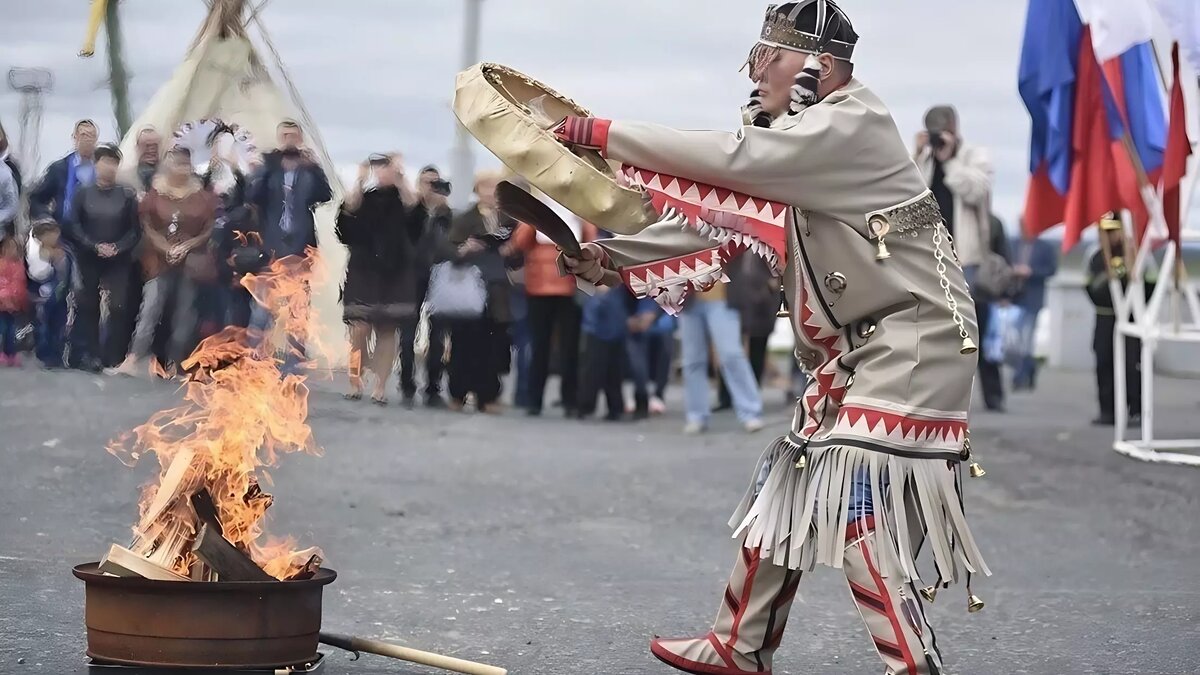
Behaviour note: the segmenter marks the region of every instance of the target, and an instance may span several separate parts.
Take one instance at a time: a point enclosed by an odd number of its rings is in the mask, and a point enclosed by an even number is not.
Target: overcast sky
[[[645,119],[690,128],[733,128],[750,82],[738,70],[758,32],[765,3],[738,0],[485,0],[480,58],[512,66],[546,82],[605,117]],[[462,0],[275,0],[264,13],[270,33],[337,163],[351,166],[372,151],[400,149],[412,166],[431,162],[448,166],[455,122],[450,107],[455,74],[460,68]],[[1028,119],[1015,90],[1025,3],[1013,0],[842,0],[862,38],[856,54],[857,76],[887,101],[906,139],[918,130],[924,110],[934,103],[956,104],[966,138],[991,149],[996,169],[995,209],[1008,222],[1019,212],[1027,170]],[[0,66],[44,66],[55,73],[55,91],[47,97],[41,145],[43,164],[69,151],[72,121],[85,116],[98,120],[102,139],[116,140],[109,95],[103,33],[94,59],[78,59],[88,13],[87,0],[5,0],[0,3]],[[182,59],[206,11],[203,0],[121,0],[135,116]],[[14,135],[19,98],[5,87],[0,94],[0,119]],[[482,165],[496,162],[481,149],[477,154]]]

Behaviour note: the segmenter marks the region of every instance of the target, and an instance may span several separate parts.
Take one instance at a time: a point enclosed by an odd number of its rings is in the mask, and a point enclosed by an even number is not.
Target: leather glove
[[[612,121],[600,118],[567,116],[552,130],[558,140],[568,145],[599,151],[602,155],[606,154],[609,127]]]

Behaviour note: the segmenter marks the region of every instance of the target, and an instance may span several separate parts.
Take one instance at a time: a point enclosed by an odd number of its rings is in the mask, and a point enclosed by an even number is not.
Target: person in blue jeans
[[[664,312],[652,298],[639,299],[635,315],[629,322],[630,331],[626,341],[627,364],[634,387],[635,419],[643,419],[652,414],[662,414],[665,410],[665,391],[668,383],[674,346],[675,318]]]
[[[753,433],[763,428],[761,396],[748,359],[742,346],[740,318],[739,313],[728,305],[725,299],[725,286],[722,282],[706,292],[696,295],[679,315],[679,323],[682,352],[686,415],[685,433],[698,434],[706,430],[710,412],[709,343],[711,339],[722,376],[729,390],[737,417],[747,431]]]

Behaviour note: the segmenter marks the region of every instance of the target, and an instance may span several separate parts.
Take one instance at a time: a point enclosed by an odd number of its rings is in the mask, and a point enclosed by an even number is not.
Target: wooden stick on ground
[[[319,638],[321,643],[353,652],[365,652],[397,659],[467,675],[507,675],[508,670],[498,667],[390,644],[384,642],[337,634],[321,632]]]
[[[197,535],[191,551],[217,573],[219,581],[274,581],[275,579],[264,571],[247,556],[205,523]]]

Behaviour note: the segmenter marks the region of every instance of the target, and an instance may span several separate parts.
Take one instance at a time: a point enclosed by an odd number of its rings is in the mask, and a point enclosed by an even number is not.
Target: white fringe
[[[793,569],[811,570],[818,563],[837,568],[842,566],[848,522],[865,520],[867,513],[852,513],[851,489],[856,476],[865,474],[869,478],[877,539],[880,544],[882,574],[889,577],[898,573],[908,582],[920,579],[911,545],[910,526],[923,527],[926,541],[932,551],[936,569],[943,582],[955,584],[963,573],[991,575],[966,523],[959,491],[959,467],[948,469],[944,459],[911,459],[850,446],[837,446],[803,449],[784,436],[767,448],[756,466],[754,480],[729,522],[736,538],[744,538],[745,547],[760,550],[761,557]],[[796,461],[807,454],[805,469],[796,469]],[[910,503],[918,512],[909,514]]]

